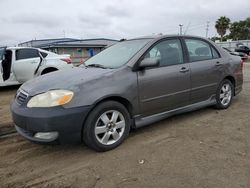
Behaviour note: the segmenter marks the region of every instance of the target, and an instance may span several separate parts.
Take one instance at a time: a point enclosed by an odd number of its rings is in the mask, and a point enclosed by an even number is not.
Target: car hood
[[[91,81],[99,79],[111,74],[115,69],[109,69],[95,68],[77,67],[72,69],[66,70],[58,71],[46,74],[33,79],[25,83],[21,86],[21,89],[28,93],[31,96],[37,95],[37,94],[49,91],[49,90],[60,89],[66,89],[74,91],[77,91],[79,87],[80,86],[89,81]]]

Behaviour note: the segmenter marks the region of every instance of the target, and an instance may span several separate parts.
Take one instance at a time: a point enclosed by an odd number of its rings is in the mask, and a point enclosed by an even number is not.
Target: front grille
[[[28,93],[27,93],[24,91],[20,89],[20,90],[17,91],[16,98],[16,102],[21,105],[22,103],[23,105],[24,101],[25,103],[28,97]]]

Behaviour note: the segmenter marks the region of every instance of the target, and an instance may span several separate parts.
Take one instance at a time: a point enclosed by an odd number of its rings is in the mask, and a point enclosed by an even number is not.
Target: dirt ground
[[[14,97],[17,90],[20,86],[21,85],[16,85],[18,86],[12,86],[4,87],[0,88],[0,135],[4,133],[13,131],[15,127],[11,126],[12,123],[10,111],[10,102]]]
[[[17,135],[6,138],[0,138],[0,187],[95,187],[99,188],[110,187],[158,187],[191,188],[197,187],[202,188],[235,188],[250,187],[250,68],[250,64],[244,64],[244,89],[239,96],[235,97],[230,109],[219,111],[212,108],[208,108],[193,112],[173,117],[152,125],[132,131],[130,135],[121,146],[114,150],[103,153],[97,153],[89,149],[84,145],[61,145],[47,146],[34,144]],[[15,94],[16,87],[1,91],[0,109],[1,117],[0,124],[11,121],[9,115],[8,109],[9,99]]]

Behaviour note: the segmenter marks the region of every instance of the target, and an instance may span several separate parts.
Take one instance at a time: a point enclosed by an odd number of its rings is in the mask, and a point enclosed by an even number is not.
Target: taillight
[[[67,63],[67,64],[71,64],[72,62],[70,58],[62,58],[61,60]]]
[[[240,63],[241,67],[242,69],[243,67],[243,62],[245,62],[241,59]]]

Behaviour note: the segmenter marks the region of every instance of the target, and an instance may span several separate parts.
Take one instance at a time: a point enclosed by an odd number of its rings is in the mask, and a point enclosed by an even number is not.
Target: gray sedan
[[[11,109],[16,129],[22,135],[32,141],[42,143],[61,142],[83,142],[91,148],[97,151],[106,151],[117,147],[128,136],[130,129],[144,126],[163,119],[173,115],[213,105],[219,109],[225,109],[229,107],[234,96],[241,92],[243,80],[241,57],[232,56],[214,43],[200,37],[172,35],[174,36],[154,36],[122,41],[91,58],[82,67],[53,73],[36,78],[22,85],[11,105]]]

